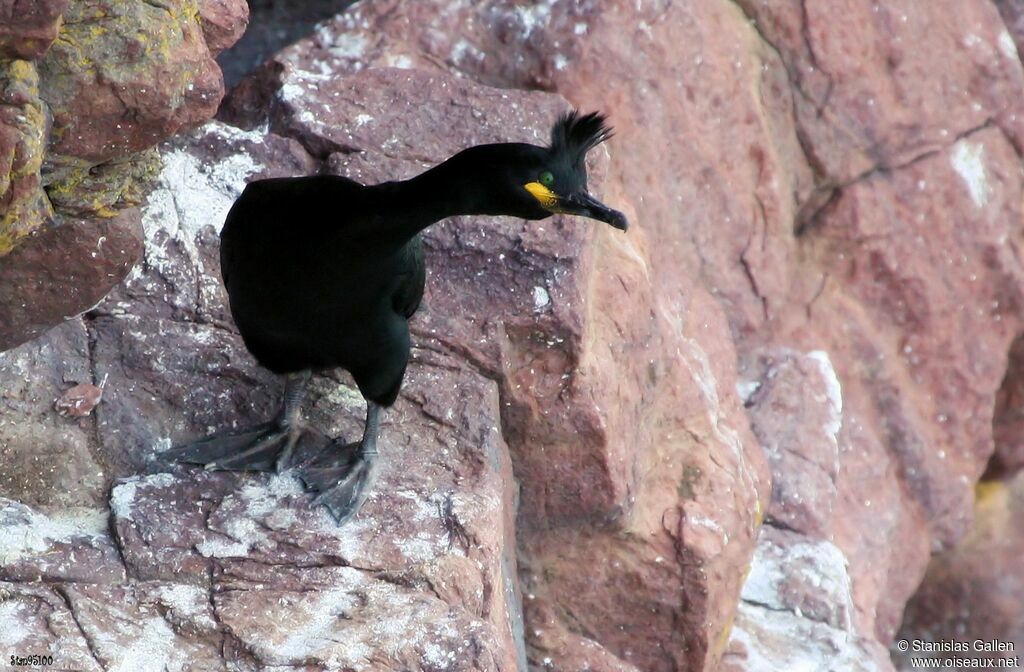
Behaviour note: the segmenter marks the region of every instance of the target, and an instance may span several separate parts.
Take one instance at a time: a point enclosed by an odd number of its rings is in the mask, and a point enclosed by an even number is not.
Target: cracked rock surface
[[[101,305],[34,341],[0,355],[0,452],[11,469],[0,477],[5,552],[0,616],[15,625],[4,636],[85,669],[538,670],[892,670],[888,647],[896,633],[940,633],[977,626],[980,636],[1020,637],[1020,611],[1002,608],[1020,581],[1012,513],[1020,508],[1020,335],[1024,330],[1021,133],[1024,74],[1017,51],[1019,3],[983,0],[865,3],[709,1],[613,4],[379,0],[355,5],[270,61],[233,91],[216,122],[161,147],[164,166],[143,211],[144,260]],[[228,206],[248,178],[329,171],[367,182],[408,177],[462,148],[482,142],[543,141],[553,118],[570,104],[609,112],[618,136],[593,155],[591,187],[635,224],[626,236],[570,217],[531,223],[502,218],[454,218],[427,233],[428,289],[413,326],[414,355],[404,392],[383,423],[381,477],[359,518],[339,530],[288,476],[245,476],[156,467],[161,450],[221,427],[242,427],[271,417],[281,385],[251,361],[231,323],[218,279],[216,233]],[[324,434],[354,436],[360,429],[362,403],[344,375],[317,376],[306,416]],[[53,401],[80,382],[103,387],[100,403],[84,417],[57,414]],[[963,604],[966,587],[988,620],[938,616],[933,605]]]

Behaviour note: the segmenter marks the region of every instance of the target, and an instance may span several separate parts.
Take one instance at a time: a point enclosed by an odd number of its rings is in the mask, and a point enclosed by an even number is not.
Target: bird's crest
[[[567,155],[574,165],[582,165],[588,151],[613,136],[613,131],[606,123],[606,116],[598,112],[593,112],[581,115],[578,110],[572,110],[561,115],[552,128],[550,148],[552,152]]]

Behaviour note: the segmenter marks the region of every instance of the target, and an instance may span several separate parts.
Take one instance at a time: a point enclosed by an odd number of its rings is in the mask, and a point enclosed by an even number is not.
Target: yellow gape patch
[[[531,182],[524,185],[524,188],[528,191],[546,208],[551,209],[555,207],[559,199],[557,195],[547,187],[539,182]]]

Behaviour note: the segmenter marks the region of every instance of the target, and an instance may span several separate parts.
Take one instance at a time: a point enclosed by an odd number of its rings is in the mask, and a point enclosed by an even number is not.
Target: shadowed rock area
[[[871,3],[737,2],[598,4],[380,0],[356,5],[272,58],[231,92],[216,121],[159,146],[162,163],[141,213],[145,249],[126,281],[90,311],[0,356],[0,453],[10,467],[0,478],[4,595],[0,608],[12,647],[57,655],[72,668],[204,670],[894,670],[888,649],[895,636],[1021,638],[1021,610],[1012,607],[1020,579],[1018,415],[1023,266],[1020,262],[1024,75],[1017,50],[1019,3],[982,0]],[[428,292],[413,325],[413,359],[402,395],[382,426],[382,476],[355,522],[338,529],[289,476],[223,475],[157,465],[162,449],[217,430],[270,418],[282,386],[246,353],[225,309],[215,234],[247,179],[328,171],[365,182],[407,178],[472,143],[545,140],[552,120],[570,105],[609,112],[618,135],[593,155],[591,186],[634,223],[626,236],[578,219],[453,218],[426,233]],[[354,437],[360,429],[362,402],[345,375],[316,376],[306,415],[317,430]]]
[[[236,42],[217,57],[227,86],[233,86],[281,49],[308,35],[317,22],[331,18],[352,4],[354,0],[304,0],[300,2],[282,2],[274,0],[249,0],[250,23],[248,29]]]

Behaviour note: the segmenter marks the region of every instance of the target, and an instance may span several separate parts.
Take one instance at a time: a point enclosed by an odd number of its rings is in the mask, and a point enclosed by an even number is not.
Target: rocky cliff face
[[[37,2],[0,1],[0,306],[0,349],[7,350],[93,305],[123,278],[142,252],[138,207],[160,167],[156,144],[213,116],[224,93],[223,82],[213,56],[236,41],[246,26],[247,8],[244,0],[171,0],[164,2],[89,0],[41,0]]]
[[[381,0],[357,5],[276,57],[232,92],[219,121],[162,146],[163,166],[141,215],[146,242],[141,265],[95,309],[0,357],[3,455],[5,614],[18,649],[53,652],[80,669],[569,670],[884,670],[907,603],[925,577],[902,631],[924,637],[976,626],[983,637],[1020,638],[1020,610],[993,609],[987,621],[936,618],[948,586],[973,586],[972,598],[1002,605],[1019,540],[1008,520],[1019,507],[1020,264],[1024,71],[1009,26],[1016,3],[955,0],[915,3],[704,2],[623,4]],[[214,429],[261,421],[272,414],[280,384],[253,364],[231,324],[218,278],[216,230],[245,180],[326,170],[366,182],[408,177],[467,145],[497,141],[542,142],[553,118],[570,104],[609,112],[619,134],[594,158],[592,187],[636,223],[626,236],[566,217],[535,223],[495,218],[455,218],[428,231],[428,295],[414,326],[414,356],[404,393],[383,426],[384,473],[360,517],[339,530],[290,479],[159,469],[159,451]],[[345,376],[318,376],[307,416],[322,432],[355,435],[363,411]],[[976,505],[975,485],[985,472],[1007,485],[986,485]]]

